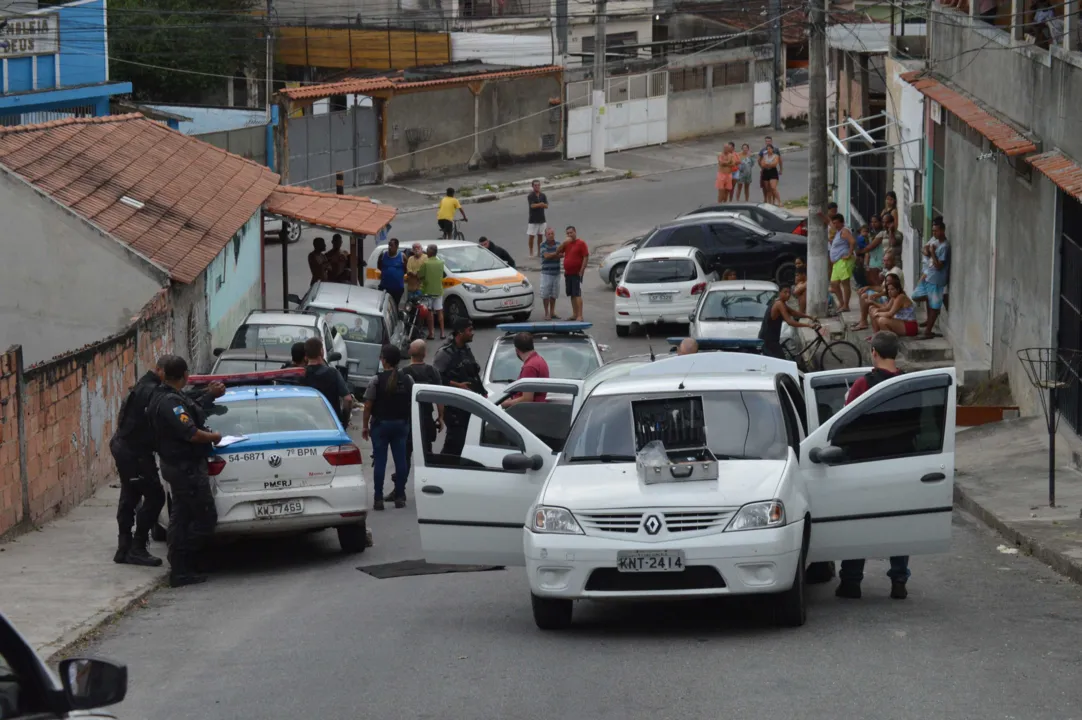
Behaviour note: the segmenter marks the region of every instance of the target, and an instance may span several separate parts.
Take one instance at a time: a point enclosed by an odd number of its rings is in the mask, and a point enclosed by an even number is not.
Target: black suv
[[[688,246],[701,250],[711,264],[707,270],[716,271],[720,275],[726,270],[734,270],[740,279],[763,279],[790,285],[795,281],[795,259],[807,260],[807,237],[767,230],[745,218],[729,213],[699,213],[666,222],[653,230],[639,247]]]

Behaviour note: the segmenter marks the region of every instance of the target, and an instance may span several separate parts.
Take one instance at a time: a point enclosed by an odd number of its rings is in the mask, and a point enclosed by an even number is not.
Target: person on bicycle
[[[782,346],[780,336],[783,322],[795,328],[800,328],[804,327],[813,328],[817,327],[817,319],[799,310],[789,307],[788,303],[791,297],[791,288],[786,285],[780,288],[778,296],[765,312],[758,338],[763,342],[763,355],[783,359],[789,359]],[[811,320],[810,324],[797,322],[796,318]]]
[[[462,222],[469,222],[465,214],[461,204],[455,196],[455,188],[447,188],[445,197],[441,199],[437,213],[438,225],[443,234],[443,239],[451,239],[454,232],[454,220],[456,209],[461,215]]]

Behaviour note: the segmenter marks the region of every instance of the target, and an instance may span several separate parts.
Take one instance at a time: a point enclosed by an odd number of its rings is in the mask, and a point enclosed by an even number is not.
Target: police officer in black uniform
[[[170,484],[172,503],[168,536],[168,559],[171,567],[170,584],[175,587],[205,582],[206,577],[195,572],[194,560],[204,541],[213,533],[218,518],[211,489],[207,462],[212,446],[221,441],[221,435],[206,428],[205,423],[206,415],[201,407],[182,391],[188,381],[188,365],[182,357],[170,357],[163,366],[163,385],[155,394],[148,413],[154,429],[163,478]]]
[[[471,321],[466,318],[459,318],[454,322],[452,338],[437,350],[433,358],[433,367],[439,372],[444,384],[473,391],[483,396],[488,396],[481,380],[481,369],[469,346],[474,336],[474,329]],[[444,422],[447,428],[447,433],[441,454],[459,456],[464,446],[470,414],[466,411],[447,406],[444,412]]]
[[[162,560],[148,553],[147,546],[150,533],[157,521],[165,501],[165,497],[154,456],[155,438],[147,417],[147,409],[155,392],[162,387],[163,367],[172,356],[164,355],[159,359],[155,368],[147,372],[131,389],[121,407],[117,421],[117,429],[110,441],[110,449],[116,464],[121,486],[117,515],[119,533],[117,550],[114,555],[114,562],[154,567],[161,566]],[[189,392],[189,397],[205,406],[224,393],[224,386],[216,382],[205,390]],[[133,525],[135,529],[134,540],[132,534]]]

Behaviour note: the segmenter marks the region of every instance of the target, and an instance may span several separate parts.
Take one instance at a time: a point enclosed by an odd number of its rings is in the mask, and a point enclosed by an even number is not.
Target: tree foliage
[[[264,16],[256,13],[263,6],[255,0],[108,0],[108,34],[111,78],[133,83],[133,95],[137,100],[176,103],[197,103],[205,100],[208,93],[222,90],[229,81],[224,76],[240,76],[246,66],[263,66],[262,59],[265,53]]]

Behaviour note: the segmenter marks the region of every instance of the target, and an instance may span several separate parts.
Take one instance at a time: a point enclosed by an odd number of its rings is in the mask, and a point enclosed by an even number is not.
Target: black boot
[[[136,535],[129,548],[126,561],[130,564],[148,567],[158,567],[162,565],[162,560],[159,558],[150,554],[147,549],[148,537],[140,534]]]
[[[901,600],[906,599],[908,594],[905,581],[892,581],[892,586],[890,596],[893,599]]]
[[[171,573],[169,579],[170,587],[175,588],[204,583],[208,580],[206,575],[190,573],[176,574],[178,573]]]
[[[861,598],[861,586],[860,582],[849,580],[842,580],[835,591],[835,595],[840,598],[853,599],[857,599]]]
[[[115,563],[123,564],[128,562],[128,555],[132,545],[132,537],[130,533],[121,533],[118,537],[118,546],[113,559]]]

